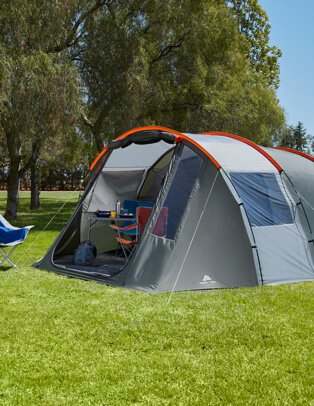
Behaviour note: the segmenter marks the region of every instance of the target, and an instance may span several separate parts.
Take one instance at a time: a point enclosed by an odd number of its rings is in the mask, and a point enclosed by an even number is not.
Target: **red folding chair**
[[[130,225],[126,227],[111,227],[119,233],[116,239],[120,246],[127,260],[132,253],[134,248],[137,244],[141,235],[143,234],[146,224],[150,216],[152,209],[151,207],[137,207],[136,212],[137,223]],[[135,236],[135,238],[131,239],[127,239],[121,236],[124,235],[132,237]]]

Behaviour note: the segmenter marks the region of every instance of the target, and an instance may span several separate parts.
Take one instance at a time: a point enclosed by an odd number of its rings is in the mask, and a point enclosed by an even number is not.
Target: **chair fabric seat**
[[[132,236],[136,236],[138,232],[138,225],[135,223],[134,223],[127,226],[120,227],[117,225],[110,225],[109,227],[118,232],[119,233],[127,234],[128,235]]]
[[[0,245],[7,246],[5,245],[21,242],[25,239],[29,230],[28,228],[13,229],[9,229],[1,225],[0,226]]]
[[[136,226],[136,228],[128,230],[120,230],[120,234],[121,233],[131,236],[137,236],[138,232],[138,228]]]
[[[18,245],[22,244],[27,236],[29,231],[33,226],[33,225],[20,228],[13,226],[0,214],[0,266],[2,266],[7,260],[11,265],[17,269],[16,265],[10,257],[10,256]],[[8,248],[11,247],[11,249]]]

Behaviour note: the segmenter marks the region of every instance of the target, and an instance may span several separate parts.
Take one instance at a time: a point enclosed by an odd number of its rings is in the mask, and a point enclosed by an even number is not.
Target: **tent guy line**
[[[80,186],[79,185],[76,189],[71,192],[69,196],[56,212],[54,213],[43,229],[39,230],[37,235],[35,238],[21,254],[19,258],[16,263],[16,265],[20,262],[23,257],[27,254],[41,236],[42,234],[48,227],[61,211],[72,198],[74,194],[74,193],[78,191]],[[84,182],[88,175],[87,175],[83,182]]]

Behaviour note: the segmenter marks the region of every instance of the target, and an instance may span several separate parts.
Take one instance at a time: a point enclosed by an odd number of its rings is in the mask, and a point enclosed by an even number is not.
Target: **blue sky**
[[[271,44],[279,47],[284,54],[280,60],[280,86],[278,91],[278,95],[281,105],[285,110],[288,124],[295,124],[299,121],[303,122],[304,126],[310,134],[314,135],[314,22],[314,0],[259,0],[260,4],[267,13],[271,24]]]

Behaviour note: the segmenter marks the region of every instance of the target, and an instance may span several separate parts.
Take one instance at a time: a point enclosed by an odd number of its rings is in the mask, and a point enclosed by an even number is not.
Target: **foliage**
[[[278,66],[279,50],[269,44],[270,27],[267,16],[256,0],[171,0],[167,2],[152,0],[98,0],[48,1],[5,0],[0,3],[0,114],[0,147],[5,139],[9,157],[8,196],[7,215],[14,218],[18,199],[18,184],[20,176],[30,169],[34,194],[38,196],[40,164],[55,166],[67,161],[70,166],[81,164],[81,155],[88,154],[84,164],[103,147],[105,141],[133,127],[151,124],[163,125],[184,131],[222,130],[236,133],[268,146],[274,135],[281,132],[286,122],[275,92],[278,81]]]
[[[84,187],[84,181],[88,175],[89,171],[88,167],[82,164],[77,164],[76,166],[70,165],[68,163],[64,166],[60,163],[53,168],[51,164],[41,165],[41,176],[42,180],[41,185],[41,190],[82,190]]]
[[[303,123],[299,121],[296,126],[291,125],[287,127],[283,133],[279,143],[280,146],[285,147],[292,148],[304,152],[312,153],[314,153],[314,145],[313,138],[307,131],[304,127]]]
[[[25,243],[16,251],[15,258],[19,263],[20,271],[4,268],[0,272],[0,405],[128,405],[132,404],[143,405],[256,405],[310,405],[314,396],[311,374],[313,367],[313,297],[313,283],[254,288],[174,293],[168,305],[169,294],[152,295],[68,278],[33,269],[29,265],[44,254],[62,227],[76,203],[77,194],[43,192],[42,208],[35,213],[28,210],[29,194],[21,193],[21,217],[17,225],[36,224]],[[71,199],[45,231],[40,232],[65,201]],[[5,196],[3,192],[1,204],[3,209]]]
[[[268,86],[278,88],[279,84],[279,75],[280,71],[279,64],[279,59],[282,55],[281,51],[276,46],[272,46],[269,44],[270,38],[270,32],[271,26],[266,13],[260,5],[258,0],[226,0],[227,5],[230,7],[237,21],[239,32],[245,37],[246,51],[249,56],[252,67],[262,75]]]
[[[67,49],[78,39],[77,34],[85,15],[88,15],[88,2],[80,0],[69,2],[61,2],[54,0],[48,4],[45,0],[35,1],[16,0],[12,2],[6,0],[0,3],[0,23],[2,28],[0,32],[0,45],[5,63],[1,65],[10,67],[6,70],[8,84],[0,96],[0,107],[2,111],[0,126],[0,133],[6,140],[10,163],[10,168],[8,178],[8,196],[6,214],[7,218],[15,218],[17,209],[19,177],[24,174],[26,170],[31,169],[32,177],[32,185],[36,186],[34,190],[38,200],[39,178],[39,159],[41,150],[50,148],[50,153],[55,156],[59,153],[64,154],[64,148],[56,150],[56,137],[61,138],[63,145],[66,138],[76,135],[76,124],[82,112],[82,98],[78,72],[70,58]],[[77,142],[73,142],[71,150],[74,156]],[[102,5],[103,1],[97,0],[94,5],[96,8]],[[39,202],[34,200],[35,207],[39,207]],[[4,68],[0,68],[1,75]]]
[[[36,82],[36,75],[42,71],[42,78],[38,78],[38,84],[43,90],[51,78],[42,67],[43,61],[50,74],[53,66],[58,63],[62,71],[68,73],[68,77],[61,80],[66,90],[70,87],[68,100],[58,100],[59,90],[55,89],[53,99],[58,103],[59,109],[51,109],[51,116],[59,116],[67,102],[72,101],[73,107],[79,108],[80,96],[73,96],[71,89],[80,74],[87,104],[85,123],[92,132],[98,149],[102,148],[104,140],[137,125],[158,123],[183,130],[196,131],[212,129],[233,131],[265,143],[269,143],[271,135],[283,125],[284,118],[275,95],[269,88],[278,81],[278,50],[269,46],[269,23],[266,15],[256,0],[236,0],[227,2],[229,9],[223,3],[212,0],[192,1],[173,0],[165,4],[151,0],[87,1],[61,2],[54,0],[47,6],[44,0],[37,2],[18,0],[14,2],[3,1],[0,8],[3,31],[2,40],[9,56],[16,61],[15,66],[19,66],[22,57],[22,66],[34,64],[34,71],[28,72]],[[26,109],[20,121],[25,124],[27,135],[41,133],[28,120],[35,122],[40,115],[42,123],[48,123],[45,114],[33,114],[27,103],[22,102],[23,89],[28,91],[34,85],[31,81],[21,85],[21,92],[17,91],[16,97]],[[61,125],[59,134],[68,134]],[[69,119],[69,130],[73,131],[73,122]],[[54,122],[52,126],[56,131],[60,123]],[[45,138],[50,134],[51,126],[47,127]],[[36,113],[43,100],[39,97]],[[231,9],[236,21],[229,18]],[[23,78],[23,72],[17,72],[19,79]],[[13,108],[12,115],[15,120],[16,112]],[[74,69],[72,61],[79,70]],[[13,80],[13,87],[18,85]]]
[[[18,139],[23,155],[29,154],[31,142],[34,138],[46,140],[46,146],[51,145],[51,140],[56,134],[65,136],[69,131],[73,131],[73,126],[80,114],[81,97],[78,79],[78,72],[69,59],[52,51],[56,45],[62,43],[67,34],[71,22],[78,10],[79,2],[63,2],[53,1],[48,8],[46,2],[42,0],[37,2],[21,0],[12,1],[2,1],[0,5],[0,23],[2,28],[0,34],[0,46],[5,50],[2,54],[2,59],[9,68],[7,73],[9,85],[6,90],[0,93],[6,97],[1,123],[2,130],[5,135],[10,134]]]
[[[10,64],[10,60],[6,58],[6,53],[0,43],[0,115],[2,115],[5,110],[5,105],[7,101],[9,92],[10,90],[10,71],[11,67]]]
[[[204,0],[198,2],[173,0],[164,4],[154,1],[139,0],[132,2],[120,0],[98,11],[88,22],[84,39],[86,46],[85,51],[78,54],[76,59],[85,84],[88,116],[85,121],[95,138],[98,149],[102,149],[103,141],[130,128],[147,124],[161,124],[183,131],[222,130],[236,132],[268,145],[273,134],[285,124],[283,112],[265,74],[259,67],[267,63],[260,58],[253,69],[248,56],[247,40],[238,31],[238,25],[230,16],[230,11],[223,2]]]
[[[80,95],[77,75],[74,68],[65,62],[58,61],[56,57],[52,55],[48,55],[40,51],[29,55],[23,55],[11,62],[12,68],[10,77],[11,85],[11,90],[8,95],[8,100],[5,111],[2,118],[2,128],[5,133],[13,132],[21,137],[21,141],[26,146],[35,137],[46,136],[46,142],[51,146],[51,140],[56,134],[60,134],[71,130],[76,122],[77,118],[80,101]]]

